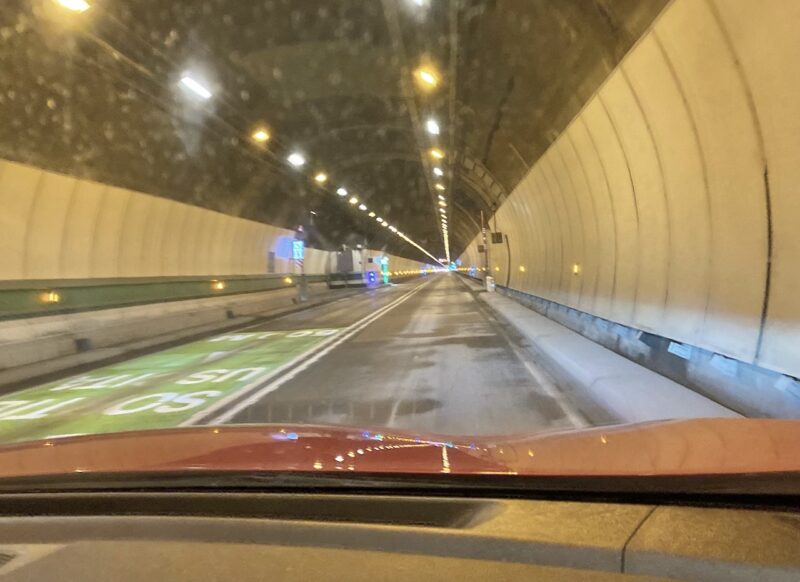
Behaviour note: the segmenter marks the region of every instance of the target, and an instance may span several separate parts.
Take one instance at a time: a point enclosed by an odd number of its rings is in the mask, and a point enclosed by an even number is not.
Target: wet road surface
[[[458,435],[512,434],[585,425],[584,419],[533,360],[514,332],[496,319],[455,274],[442,274],[373,290],[265,322],[195,341],[3,396],[0,400],[0,439],[5,442],[71,435],[210,424],[267,423],[347,424],[368,428],[381,427]]]

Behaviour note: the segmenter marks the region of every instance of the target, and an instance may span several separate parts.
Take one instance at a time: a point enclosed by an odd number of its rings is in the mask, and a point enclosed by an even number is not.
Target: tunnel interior
[[[3,303],[58,296],[58,286],[192,278],[245,288],[249,277],[289,275],[291,244],[301,225],[309,248],[308,274],[324,276],[332,251],[356,248],[391,259],[402,277],[436,264],[458,266],[478,279],[492,276],[499,290],[629,358],[638,359],[698,388],[728,382],[741,396],[725,403],[762,414],[800,413],[800,293],[797,184],[800,152],[798,3],[781,0],[562,0],[326,0],[249,2],[8,0],[0,9],[0,295]]]
[[[0,156],[8,160],[285,228],[306,224],[316,246],[329,249],[363,240],[395,254],[417,258],[418,251],[340,201],[333,191],[343,187],[438,258],[445,255],[444,238],[448,239],[452,257],[456,259],[479,230],[480,215],[491,216],[663,8],[665,1],[452,0],[448,2],[309,0],[302,2],[258,2],[192,1],[94,2],[87,12],[72,15],[50,0],[11,0],[1,9],[0,104],[5,122],[0,129]],[[188,71],[210,87],[213,97],[199,102],[180,89],[179,78]],[[436,88],[415,85],[413,72],[427,66],[437,77]],[[446,238],[440,226],[437,200],[444,191],[450,223]],[[292,151],[301,152],[309,162],[299,172],[285,162]],[[253,128],[264,128],[271,136],[266,144],[252,143]],[[430,147],[442,148],[447,158],[437,162],[426,154]],[[435,137],[424,130],[426,120],[435,119],[441,128]],[[312,179],[322,171],[329,179],[322,185]]]

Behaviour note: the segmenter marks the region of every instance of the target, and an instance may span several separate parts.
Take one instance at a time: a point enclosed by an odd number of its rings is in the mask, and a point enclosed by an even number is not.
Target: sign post
[[[294,262],[295,274],[298,278],[298,282],[297,286],[298,292],[298,302],[304,302],[308,300],[307,285],[304,269],[304,249],[305,233],[302,225],[298,225],[292,245],[292,254]]]

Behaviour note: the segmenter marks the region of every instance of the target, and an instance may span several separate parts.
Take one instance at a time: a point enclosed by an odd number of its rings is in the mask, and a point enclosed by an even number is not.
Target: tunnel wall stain
[[[497,213],[497,230],[508,234],[513,264],[499,245],[490,245],[492,275],[516,289],[596,316],[786,374],[800,377],[800,240],[796,226],[800,221],[800,60],[800,40],[794,27],[800,19],[800,3],[777,0],[674,0],[513,191]],[[466,266],[483,266],[475,238],[461,258]]]

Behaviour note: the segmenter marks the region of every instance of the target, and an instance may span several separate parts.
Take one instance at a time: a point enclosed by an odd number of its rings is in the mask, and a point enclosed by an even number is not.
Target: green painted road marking
[[[307,351],[325,339],[338,333],[338,329],[308,329],[284,331],[257,331],[224,334],[95,370],[90,373],[49,383],[10,394],[0,400],[0,442],[15,442],[68,434],[90,434],[145,429],[176,427],[190,417]]]

